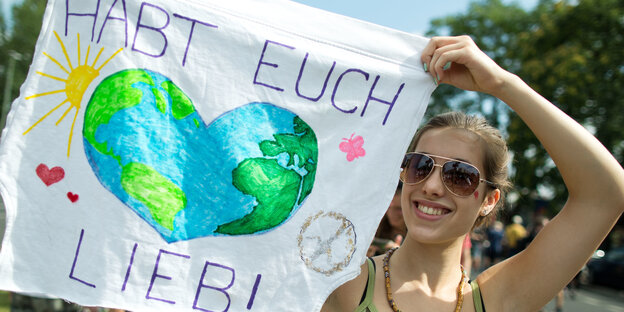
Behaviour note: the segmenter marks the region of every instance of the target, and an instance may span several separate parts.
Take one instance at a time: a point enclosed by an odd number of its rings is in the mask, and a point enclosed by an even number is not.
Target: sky
[[[465,12],[472,0],[384,0],[294,0],[297,2],[310,6],[363,20],[377,24],[411,33],[423,34],[429,29],[429,23],[432,19]],[[21,0],[0,0],[3,15],[7,18],[11,5],[23,2]],[[508,3],[516,2],[526,9],[530,9],[534,7],[538,0],[504,0]]]
[[[456,14],[466,12],[470,3],[476,0],[388,0],[384,1],[378,0],[294,0],[297,2],[336,13],[352,17],[403,31],[423,35],[429,28],[430,21],[433,19]],[[536,4],[538,0],[503,0],[507,3],[517,3],[526,9],[532,9]]]

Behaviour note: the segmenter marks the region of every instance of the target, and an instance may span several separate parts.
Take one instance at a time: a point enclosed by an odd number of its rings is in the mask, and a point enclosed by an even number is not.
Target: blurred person
[[[366,257],[372,257],[381,253],[379,253],[380,248],[374,244],[374,242],[369,245],[369,246],[366,253]]]
[[[497,263],[502,260],[503,252],[503,247],[502,243],[504,235],[504,224],[500,221],[497,220],[487,228],[486,233],[487,242],[486,253],[485,261],[483,268],[487,268]]]
[[[485,237],[485,233],[482,227],[478,227],[471,231],[470,236],[472,247],[471,246],[472,266],[473,270],[478,273],[482,271],[483,261],[484,245]]]
[[[516,254],[521,250],[518,246],[518,242],[525,238],[527,236],[527,232],[526,228],[522,225],[523,221],[522,217],[518,215],[514,215],[512,218],[512,223],[505,227],[504,238],[505,245],[506,249],[506,257],[510,257]]]
[[[373,242],[367,253],[367,257],[370,254],[376,255],[385,253],[388,250],[400,246],[403,239],[408,231],[404,221],[401,206],[401,193],[402,183],[399,183],[389,206],[377,229]]]
[[[549,221],[549,218],[542,216],[537,218],[536,219],[536,220],[532,226],[530,228],[527,235],[523,238],[517,241],[517,248],[521,249],[522,250],[526,248],[534,239],[537,235],[546,225]]]

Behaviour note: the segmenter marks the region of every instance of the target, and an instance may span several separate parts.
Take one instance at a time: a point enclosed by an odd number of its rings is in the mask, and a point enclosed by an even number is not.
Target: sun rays
[[[120,48],[98,67],[96,68],[96,64],[104,49],[100,49],[92,64],[88,66],[88,61],[90,50],[90,45],[88,46],[83,65],[81,59],[80,35],[77,33],[77,67],[74,68],[66,48],[58,34],[54,30],[54,34],[60,45],[68,65],[69,69],[64,66],[56,59],[45,52],[42,53],[61,69],[61,70],[67,74],[67,78],[62,78],[38,71],[36,73],[42,76],[65,83],[65,88],[41,93],[25,97],[25,100],[64,92],[67,96],[63,101],[49,111],[22,134],[25,135],[33,129],[37,125],[68,102],[69,106],[55,124],[58,125],[75,107],[75,112],[69,134],[67,152],[67,157],[69,158],[74,127],[80,109],[83,96],[90,83],[99,75],[99,71],[124,48]]]

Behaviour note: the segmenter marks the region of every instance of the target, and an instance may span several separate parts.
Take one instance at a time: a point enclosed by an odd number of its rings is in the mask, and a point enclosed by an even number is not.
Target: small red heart
[[[68,199],[73,203],[74,203],[79,200],[79,195],[77,194],[71,193],[73,192],[68,192],[67,195]]]
[[[49,186],[55,183],[60,181],[64,178],[65,172],[62,167],[54,167],[50,169],[44,164],[39,164],[36,169],[36,173],[46,186]]]

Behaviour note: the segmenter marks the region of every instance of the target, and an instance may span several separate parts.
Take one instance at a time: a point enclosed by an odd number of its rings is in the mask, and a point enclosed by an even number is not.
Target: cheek
[[[474,198],[477,199],[478,199],[479,193],[480,192],[476,191],[474,193]]]

